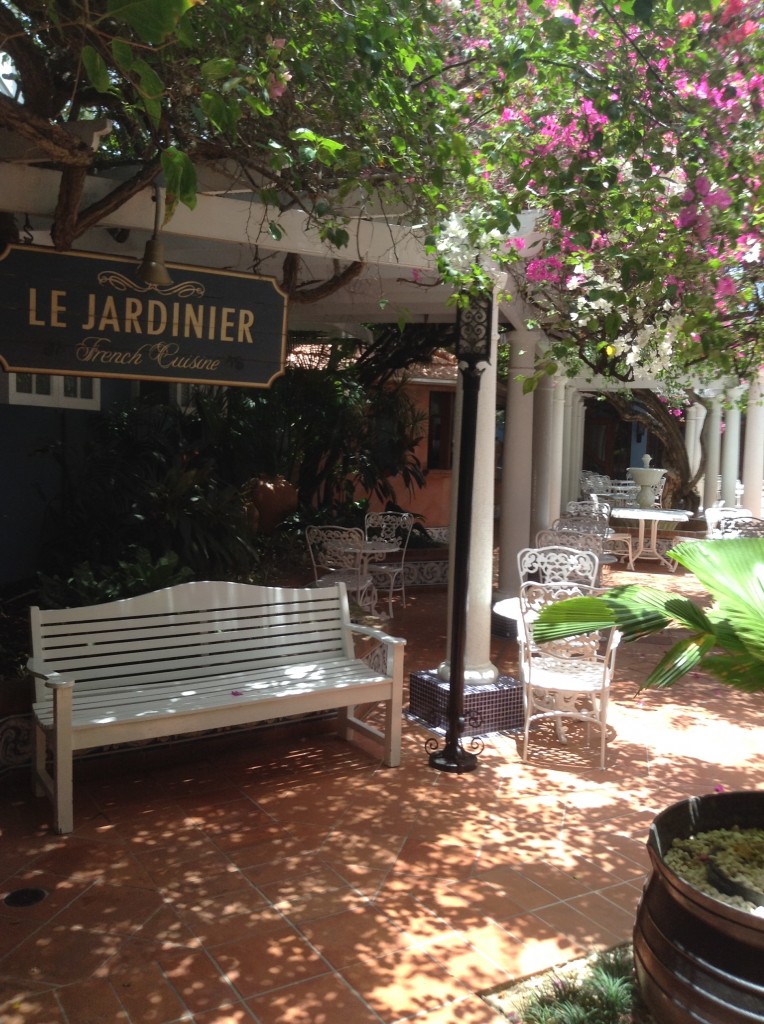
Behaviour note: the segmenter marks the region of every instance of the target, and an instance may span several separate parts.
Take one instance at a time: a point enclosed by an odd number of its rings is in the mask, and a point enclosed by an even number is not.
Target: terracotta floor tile
[[[589,893],[569,900],[568,904],[579,912],[590,918],[610,932],[621,935],[623,941],[630,940],[633,931],[635,916],[634,911],[630,912],[615,905],[603,895],[598,893]]]
[[[272,903],[278,905],[281,901],[290,902],[301,896],[330,892],[334,890],[347,888],[347,882],[325,862],[321,856],[316,854],[279,862],[280,871],[278,877],[268,880],[265,872],[250,871],[246,872],[249,879],[257,880],[258,890]]]
[[[429,896],[423,897],[426,906],[454,928],[467,930],[478,921],[493,920],[500,924],[504,921],[515,917],[525,909],[500,882],[483,879],[478,879],[452,885],[431,887]]]
[[[505,929],[485,929],[489,942],[486,947],[483,937],[471,935],[472,941],[490,957],[492,946],[499,940],[502,956],[499,962],[518,979],[547,969],[560,963],[586,955],[592,948],[588,945],[582,945],[567,933],[548,923],[535,914],[531,913],[520,916],[507,924]],[[513,942],[506,942],[501,938],[505,931]]]
[[[578,878],[576,874],[554,867],[547,863],[525,864],[519,871],[524,878],[547,890],[557,899],[565,899],[588,892],[586,884]]]
[[[508,867],[496,865],[478,874],[477,879],[500,886],[511,900],[524,910],[532,910],[538,907],[546,905],[556,899],[551,891],[527,877],[522,868]]]
[[[98,934],[76,926],[69,928],[58,926],[53,922],[45,926],[26,939],[14,950],[0,960],[0,975],[14,977],[23,982],[43,982],[53,985],[63,985],[87,979],[108,959],[116,955],[124,941],[124,937],[112,934]]]
[[[227,977],[239,996],[245,999],[330,972],[329,966],[287,922],[281,922],[255,931],[242,938],[234,939],[213,948],[211,954],[214,960]]]
[[[471,847],[444,839],[428,839],[414,836],[405,842],[394,866],[394,873],[424,875],[444,880],[456,880],[469,878],[476,864],[479,851],[477,847]]]
[[[448,922],[427,906],[413,894],[405,892],[385,891],[374,900],[375,907],[389,918],[399,930],[407,943],[416,944],[436,940],[453,929]]]
[[[119,934],[132,934],[139,930],[163,904],[160,894],[154,890],[129,886],[120,886],[105,884],[96,884],[91,886],[59,913],[55,919],[55,927],[74,930],[83,926],[91,931]]]
[[[263,830],[239,837],[235,843],[229,843],[220,838],[215,840],[217,844],[231,862],[242,869],[247,869],[270,863],[273,861],[315,852],[320,849],[326,837],[325,829],[310,826],[288,827],[273,825]]]
[[[237,1004],[236,1006],[224,1007],[209,1011],[196,1013],[193,1019],[195,1024],[254,1024],[255,1019],[251,1012],[243,1005]]]
[[[109,979],[118,997],[127,1010],[131,1024],[169,1024],[178,1020],[183,1015],[185,1008],[176,991],[155,962],[117,971],[110,974]]]
[[[97,979],[82,982],[62,988],[59,993],[59,999],[69,1020],[82,1024],[130,1024],[128,1014],[111,983],[105,979]]]
[[[142,948],[153,957],[160,952],[178,946],[193,948],[200,946],[199,940],[188,926],[180,918],[176,911],[170,905],[163,905],[142,925],[135,935],[134,941],[139,942]]]
[[[30,991],[24,988],[16,991],[6,982],[0,981],[0,1020],[5,1024],[68,1024],[53,991]]]
[[[213,948],[238,936],[248,935],[253,932],[267,930],[274,926],[281,926],[283,918],[279,913],[262,902],[246,910],[228,910],[233,907],[225,895],[216,900],[207,901],[204,906],[178,911],[178,916],[182,922],[202,944],[209,948]]]
[[[506,1024],[506,1018],[495,1011],[477,995],[471,995],[432,1012],[416,1017],[416,1024],[472,1024]]]
[[[260,1024],[379,1024],[379,1019],[363,1001],[359,995],[352,991],[336,974],[327,974],[320,977],[297,983],[271,993],[248,1000],[247,1004],[255,1013]]]
[[[350,910],[363,908],[369,902],[366,896],[347,885],[343,885],[339,888],[310,891],[309,889],[282,896],[274,901],[274,906],[291,921],[298,924],[317,920],[326,917],[334,916]]]
[[[497,963],[495,959],[490,959],[480,950],[468,942],[462,933],[454,932],[433,942],[428,942],[425,947],[428,954],[436,960],[468,989],[474,992],[484,990],[509,981],[512,975]]]
[[[600,889],[600,895],[631,915],[633,921],[635,917],[637,908],[644,887],[642,883],[626,882]]]
[[[584,950],[611,946],[623,940],[618,928],[613,929],[579,912],[571,902],[561,902],[539,909],[536,913],[539,918],[562,936],[567,936],[573,944]]]
[[[195,1024],[255,1024],[255,1019],[247,1008],[242,1003],[235,1006],[225,1007],[220,1007],[216,1010],[210,1010],[195,1014],[194,1019]]]
[[[176,948],[159,954],[157,961],[165,976],[184,1004],[193,1013],[210,1010],[231,1004],[233,995],[231,985],[206,952],[200,949],[180,949]]]
[[[437,1009],[469,994],[468,990],[460,983],[439,963],[422,950],[411,948],[391,956],[359,963],[343,969],[340,973],[355,991],[362,993],[365,1000],[386,1024],[390,1024],[401,1019]]]
[[[70,836],[55,841],[50,848],[34,861],[34,869],[43,873],[55,874],[68,879],[73,883],[101,881],[115,884],[140,885],[149,881],[149,874],[135,859],[126,845],[120,842],[100,841]]]
[[[407,939],[389,918],[375,909],[374,904],[356,905],[343,913],[303,923],[300,928],[308,940],[334,968],[340,968],[360,960],[379,958],[404,947]]]
[[[202,863],[193,871],[186,870],[181,877],[169,877],[160,890],[167,901],[171,902],[176,909],[189,909],[202,904],[204,901],[216,898],[222,895],[240,894],[251,894],[253,890],[252,883],[242,871],[229,863],[224,866],[222,870],[209,871],[210,865]]]

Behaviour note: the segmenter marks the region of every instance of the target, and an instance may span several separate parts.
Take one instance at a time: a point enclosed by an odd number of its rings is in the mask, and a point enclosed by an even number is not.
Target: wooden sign
[[[7,371],[261,387],[266,387],[283,371],[286,348],[287,302],[274,279],[167,263],[172,285],[149,285],[137,278],[138,261],[89,253],[60,253],[52,249],[10,244],[0,256],[0,363]]]

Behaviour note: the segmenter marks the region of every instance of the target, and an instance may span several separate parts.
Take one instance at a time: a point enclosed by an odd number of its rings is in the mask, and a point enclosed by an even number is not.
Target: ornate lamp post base
[[[466,639],[470,544],[479,387],[482,370],[477,364],[489,361],[491,349],[492,305],[490,297],[481,296],[458,310],[456,351],[463,383],[461,433],[460,438],[452,603],[451,646],[448,711],[448,725],[442,750],[435,749],[437,741],[428,741],[424,747],[430,754],[429,763],[434,769],[452,773],[472,772],[477,766],[477,754],[464,750],[461,740],[465,725],[464,706],[465,643]],[[472,746],[482,749],[482,742]]]
[[[476,769],[478,765],[478,756],[467,751],[462,747],[457,745],[450,749],[446,747],[431,753],[429,759],[430,766],[441,771],[460,774],[470,772]]]

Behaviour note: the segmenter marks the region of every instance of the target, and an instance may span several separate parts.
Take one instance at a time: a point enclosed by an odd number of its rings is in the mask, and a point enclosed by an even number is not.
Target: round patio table
[[[657,534],[660,523],[675,522],[686,522],[690,517],[690,512],[685,510],[632,507],[616,507],[611,509],[611,519],[628,520],[635,520],[638,524],[638,540],[629,563],[629,569],[633,570],[635,561],[640,558],[657,560],[672,570],[672,564],[657,550]],[[650,538],[645,542],[645,523],[650,522]]]

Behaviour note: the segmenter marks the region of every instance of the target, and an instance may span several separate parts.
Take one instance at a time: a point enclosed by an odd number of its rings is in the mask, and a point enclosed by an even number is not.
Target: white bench
[[[35,678],[34,729],[34,790],[53,799],[56,832],[73,831],[73,753],[100,746],[262,722],[288,716],[338,709],[338,732],[346,739],[354,731],[381,744],[384,763],[394,768],[400,761],[404,640],[350,622],[345,584],[323,589],[291,589],[220,582],[195,582],[105,604],[61,610],[30,609],[33,653],[27,666]],[[358,717],[379,702],[385,702],[384,732]],[[352,633],[379,641],[364,661],[355,654]],[[48,751],[52,752],[52,771],[48,765]]]

